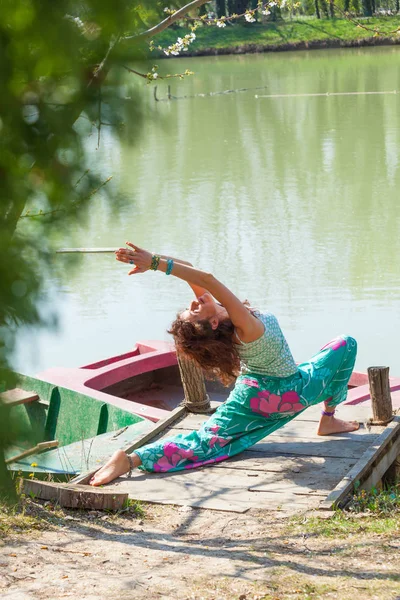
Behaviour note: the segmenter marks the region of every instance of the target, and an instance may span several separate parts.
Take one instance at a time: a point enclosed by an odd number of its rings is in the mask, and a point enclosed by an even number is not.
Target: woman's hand
[[[126,242],[126,245],[129,246],[129,249],[125,248],[120,248],[115,252],[116,256],[116,260],[125,263],[133,265],[132,270],[127,274],[130,275],[139,273],[143,273],[150,269],[152,258],[152,253],[145,250],[135,245],[130,242]]]

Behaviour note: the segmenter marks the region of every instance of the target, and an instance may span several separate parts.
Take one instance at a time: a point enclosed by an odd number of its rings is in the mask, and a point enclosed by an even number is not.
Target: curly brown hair
[[[224,385],[229,386],[240,373],[240,360],[232,338],[234,331],[234,326],[229,318],[220,321],[217,328],[213,329],[208,320],[200,320],[196,322],[185,321],[178,314],[168,331],[174,338],[176,349],[187,357],[194,360],[204,371],[207,378],[218,378]]]

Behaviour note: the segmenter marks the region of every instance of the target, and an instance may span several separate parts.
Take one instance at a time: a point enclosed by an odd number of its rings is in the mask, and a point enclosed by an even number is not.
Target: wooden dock
[[[371,416],[371,402],[363,402],[356,405],[342,405],[338,411],[338,417],[347,420],[358,420],[361,424],[357,432],[320,437],[316,433],[321,406],[311,407],[288,424],[241,454],[217,465],[174,473],[147,473],[137,470],[131,478],[122,477],[104,488],[121,493],[128,493],[130,498],[148,502],[204,508],[242,513],[250,509],[275,510],[293,512],[319,508],[329,509],[350,494],[358,477],[375,485],[378,479],[400,452],[400,418],[396,417],[388,426],[369,427],[368,421]],[[186,414],[164,431],[158,439],[197,429],[207,417],[203,415]]]

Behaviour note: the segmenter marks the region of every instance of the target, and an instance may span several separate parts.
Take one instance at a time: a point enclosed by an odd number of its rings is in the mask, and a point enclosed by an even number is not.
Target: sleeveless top
[[[285,338],[280,327],[277,318],[271,313],[267,312],[261,313],[257,310],[254,314],[264,325],[265,331],[261,337],[254,341],[248,343],[244,342],[236,335],[240,341],[236,346],[241,362],[241,374],[251,373],[274,377],[288,377],[297,373],[297,367]]]

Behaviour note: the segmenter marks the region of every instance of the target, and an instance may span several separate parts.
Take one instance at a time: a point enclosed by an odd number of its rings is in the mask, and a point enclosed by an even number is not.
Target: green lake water
[[[60,233],[60,246],[116,247],[128,240],[154,251],[180,257],[212,272],[241,297],[277,314],[297,361],[305,360],[333,337],[345,331],[359,341],[358,369],[374,364],[390,365],[392,374],[400,376],[400,160],[400,94],[299,97],[303,93],[400,91],[400,47],[371,48],[184,59],[160,62],[160,72],[196,71],[194,77],[170,83],[173,96],[184,96],[242,88],[250,89],[236,93],[154,102],[152,87],[142,87],[143,102],[148,117],[135,146],[117,140],[111,128],[103,127],[101,147],[96,151],[97,133],[88,138],[94,165],[104,177],[113,176],[111,184],[118,197],[126,201],[114,212],[100,194],[93,200],[89,220],[67,234]],[[186,307],[191,295],[186,283],[154,272],[127,278],[127,268],[115,261],[113,255],[86,255],[71,273],[66,256],[56,256],[60,271],[48,284],[52,307],[58,311],[60,322],[58,332],[22,333],[16,354],[15,367],[30,375],[52,366],[77,366],[129,350],[136,340],[169,339],[166,330],[178,309]],[[167,84],[158,82],[158,98],[167,98]],[[128,96],[133,76],[127,75],[126,92]],[[268,95],[291,94],[295,97],[264,98]]]

